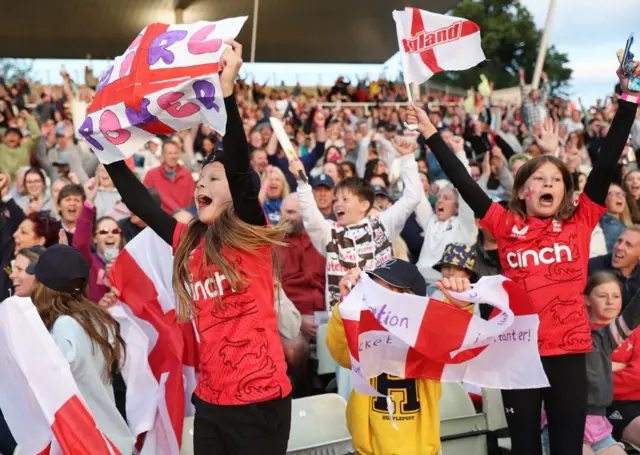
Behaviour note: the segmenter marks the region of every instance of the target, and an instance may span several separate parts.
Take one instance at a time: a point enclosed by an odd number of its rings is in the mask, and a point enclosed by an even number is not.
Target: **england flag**
[[[393,11],[403,65],[405,82],[420,84],[431,78],[433,74],[443,71],[458,71],[468,69],[475,66],[485,60],[481,45],[480,28],[473,22],[465,19],[433,13],[415,8],[408,7],[403,11]]]

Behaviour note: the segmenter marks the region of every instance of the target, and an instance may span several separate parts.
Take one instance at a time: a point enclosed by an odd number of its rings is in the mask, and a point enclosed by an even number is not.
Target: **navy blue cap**
[[[383,186],[379,185],[372,185],[373,188],[375,196],[382,195],[380,196],[384,196],[389,199],[390,199],[390,197],[387,191]]]
[[[333,189],[335,185],[333,179],[329,176],[325,174],[321,174],[313,179],[312,178],[311,185],[313,189],[314,189],[320,186],[324,186],[328,188]]]
[[[55,291],[69,293],[73,294],[82,292],[89,280],[89,275],[90,269],[89,264],[80,252],[75,248],[66,245],[56,244],[47,249],[40,257],[33,270],[36,279],[46,287]],[[77,280],[81,278],[84,284],[80,283],[80,288]]]
[[[427,286],[424,278],[417,267],[409,262],[398,259],[392,259],[380,264],[374,271],[368,272],[368,275],[376,277],[390,285],[402,289],[409,289],[416,295],[425,297],[427,294]]]

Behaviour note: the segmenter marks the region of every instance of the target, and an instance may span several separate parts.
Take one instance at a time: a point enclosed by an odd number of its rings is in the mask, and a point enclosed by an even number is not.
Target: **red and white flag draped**
[[[370,384],[368,379],[386,373],[403,378],[426,378],[451,382],[463,382],[479,386],[500,389],[521,389],[547,387],[549,383],[542,367],[537,344],[538,317],[524,290],[502,276],[482,278],[469,292],[454,295],[462,300],[477,303],[487,303],[497,308],[488,321],[444,302],[417,296],[391,292],[376,283],[364,272],[359,282],[339,307],[351,356],[353,384],[357,392],[372,396],[381,396]]]
[[[142,445],[140,453],[144,455],[178,455],[181,444],[184,418],[195,413],[190,400],[196,385],[197,375],[196,371],[198,342],[193,323],[178,324],[172,280],[172,248],[148,227],[135,237],[118,256],[109,273],[109,280],[120,292],[120,303],[110,311],[121,325],[122,335],[127,344],[127,361],[122,375],[127,385],[127,416],[131,431],[136,437],[145,434],[139,441]]]
[[[95,421],[83,400],[72,375],[69,364],[44,325],[30,298],[10,297],[0,305],[0,389],[0,407],[12,434],[24,455],[122,455],[97,427]]]
[[[468,20],[451,16],[437,14],[414,8],[408,7],[403,11],[393,11],[403,65],[405,82],[420,84],[427,80],[436,73],[443,71],[458,71],[468,69],[475,66],[486,59],[481,47],[480,29],[477,24]]]
[[[158,23],[151,24],[138,35],[122,56],[116,58],[113,64],[102,76],[93,101],[87,111],[87,115],[78,132],[91,146],[102,163],[107,164],[128,158],[156,135],[167,135],[204,123],[208,124],[221,135],[225,134],[226,115],[218,73],[221,55],[228,46],[223,41],[235,38],[239,33],[247,17],[239,17],[220,21],[170,25]]]

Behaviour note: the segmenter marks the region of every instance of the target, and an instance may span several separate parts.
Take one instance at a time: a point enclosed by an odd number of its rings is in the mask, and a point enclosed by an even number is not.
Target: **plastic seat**
[[[353,452],[352,441],[346,425],[346,401],[337,394],[322,394],[293,400],[290,438],[288,445],[288,454],[303,455],[345,455]]]
[[[458,383],[442,383],[442,396],[439,403],[440,421],[440,433],[442,444],[442,455],[487,455],[487,423],[484,414],[477,414],[470,397],[462,384]]]
[[[184,421],[182,440],[182,446],[180,451],[180,455],[194,455],[193,441],[193,437],[194,417],[186,417]]]
[[[337,364],[330,354],[326,344],[328,324],[322,324],[318,326],[316,336],[316,347],[318,362],[318,367],[317,371],[318,375],[322,375],[336,372]]]

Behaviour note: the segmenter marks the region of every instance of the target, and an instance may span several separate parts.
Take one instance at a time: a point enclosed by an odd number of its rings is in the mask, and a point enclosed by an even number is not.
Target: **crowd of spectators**
[[[471,279],[501,273],[496,241],[477,224],[472,211],[460,197],[424,141],[406,127],[406,85],[381,79],[350,81],[340,77],[331,88],[269,87],[239,79],[235,91],[251,153],[251,165],[261,178],[260,200],[269,223],[285,225],[287,245],[277,251],[282,272],[276,300],[285,352],[297,397],[325,388],[326,380],[313,375],[312,360],[318,326],[327,320],[333,302],[331,270],[341,264],[318,246],[304,213],[314,204],[321,219],[345,225],[366,222],[390,231],[391,255],[415,263],[429,285],[456,271],[455,262],[445,262],[455,249],[466,257],[460,269]],[[23,288],[28,251],[38,246],[48,248],[66,237],[65,241],[79,249],[91,265],[89,298],[97,304],[108,290],[105,274],[123,246],[144,229],[146,224],[126,208],[106,171],[77,132],[98,82],[88,69],[85,85],[79,86],[63,71],[64,86],[37,88],[24,79],[0,86],[0,264],[0,301]],[[573,174],[577,198],[595,161],[617,107],[617,94],[605,97],[591,106],[551,95],[546,74],[539,90],[526,91],[521,73],[522,103],[494,102],[491,95],[471,89],[466,99],[435,92],[423,93],[418,103],[427,109],[430,120],[476,181],[496,202],[509,200],[518,170],[530,158],[551,153],[562,160]],[[635,157],[640,148],[640,120],[638,116],[620,161],[617,181],[609,187],[606,213],[592,234],[589,273],[612,272],[621,288],[623,308],[640,288],[640,174]],[[222,138],[205,124],[169,137],[155,137],[133,156],[130,165],[164,210],[186,223],[193,215],[194,176],[203,160],[222,147]],[[632,337],[629,349],[614,352],[615,406],[640,400],[640,355]],[[297,192],[298,181],[270,126],[269,117],[281,119],[310,182],[310,192]],[[351,188],[358,194],[372,193],[374,204],[352,210],[340,189]],[[640,420],[631,419],[617,432],[627,440],[640,445]],[[415,157],[418,179],[411,178],[407,155]]]

